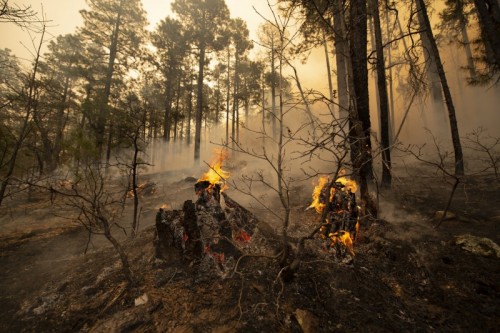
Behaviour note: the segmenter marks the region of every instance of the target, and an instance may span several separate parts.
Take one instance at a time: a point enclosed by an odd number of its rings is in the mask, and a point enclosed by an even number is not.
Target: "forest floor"
[[[445,208],[452,186],[436,176],[415,169],[413,174],[395,179],[393,189],[380,197],[380,220],[363,221],[355,246],[356,254],[352,263],[345,264],[324,253],[318,240],[308,241],[302,264],[292,280],[284,284],[278,277],[281,270],[269,251],[273,244],[262,235],[256,235],[252,245],[267,255],[242,258],[237,274],[226,274],[187,263],[173,249],[170,259],[162,261],[155,258],[155,213],[165,201],[173,208],[180,208],[184,200],[193,199],[193,180],[180,175],[178,180],[160,184],[160,174],[153,177],[160,189],[151,196],[142,198],[142,231],[136,239],[126,242],[126,251],[138,280],[136,286],[128,287],[122,274],[118,257],[102,238],[94,237],[87,254],[83,254],[89,237],[82,227],[67,220],[63,211],[54,216],[50,198],[41,194],[30,200],[12,200],[0,218],[0,332],[59,332],[219,332],[495,332],[500,324],[500,253],[486,243],[478,245],[485,253],[479,254],[468,251],[460,244],[461,235],[471,235],[500,243],[500,205],[500,182],[491,176],[465,177],[459,186],[450,209],[456,215],[435,229],[435,212]],[[296,188],[290,232],[295,236],[307,235],[318,224],[318,215],[312,210],[304,210],[310,200],[310,188]],[[268,219],[263,212],[255,211],[260,220]],[[134,305],[142,297],[144,305]]]

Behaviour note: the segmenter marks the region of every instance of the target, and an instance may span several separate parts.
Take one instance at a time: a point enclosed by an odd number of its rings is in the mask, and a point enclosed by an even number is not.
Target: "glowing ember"
[[[214,149],[214,157],[209,165],[211,168],[198,179],[198,182],[207,181],[211,183],[212,185],[220,183],[224,183],[220,191],[227,189],[226,180],[230,177],[230,173],[227,171],[222,169],[222,165],[224,160],[228,157],[228,152],[224,149]]]

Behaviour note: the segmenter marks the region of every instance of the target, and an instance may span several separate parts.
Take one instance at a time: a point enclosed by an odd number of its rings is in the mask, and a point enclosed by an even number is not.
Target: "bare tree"
[[[75,219],[81,223],[87,230],[89,234],[89,240],[92,235],[103,235],[112,245],[119,255],[122,265],[123,273],[129,283],[133,284],[135,281],[134,275],[131,269],[128,258],[122,245],[114,235],[113,230],[117,228],[123,229],[118,223],[122,205],[123,196],[120,189],[113,190],[106,180],[105,175],[106,168],[103,163],[95,162],[94,163],[83,166],[80,175],[74,181],[70,182],[66,180],[60,181],[50,187],[50,190],[54,201],[59,195],[64,204],[75,210],[76,214]]]
[[[478,127],[469,133],[467,133],[464,139],[464,146],[469,149],[475,152],[481,154],[478,157],[478,161],[483,162],[487,166],[485,171],[491,169],[493,170],[497,180],[499,179],[500,157],[499,146],[500,148],[500,137],[495,137],[488,135],[486,129],[482,127]]]
[[[9,3],[9,0],[0,0],[0,23],[12,23],[17,25],[23,28],[27,28],[36,31],[40,31],[39,26],[35,23],[41,23],[42,21],[38,19],[36,10],[35,12],[31,5],[20,5]]]
[[[18,133],[13,146],[12,151],[9,157],[5,159],[5,164],[0,165],[0,170],[6,170],[2,174],[0,189],[0,207],[6,195],[7,188],[16,169],[18,156],[26,139],[31,131],[32,127],[31,119],[33,114],[33,110],[35,106],[35,96],[36,80],[41,54],[41,49],[44,42],[45,32],[46,26],[45,22],[42,22],[40,40],[37,48],[32,70],[29,77],[26,100],[24,107],[22,119],[19,125]]]

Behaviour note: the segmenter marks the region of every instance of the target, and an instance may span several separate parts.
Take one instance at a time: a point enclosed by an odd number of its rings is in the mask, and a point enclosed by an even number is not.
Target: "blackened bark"
[[[195,204],[190,200],[184,202],[183,210],[184,212],[184,219],[182,224],[184,228],[186,234],[186,238],[185,247],[187,257],[192,260],[201,258],[203,254],[203,248],[201,240],[201,234],[198,226],[196,212]]]
[[[372,0],[373,17],[375,34],[375,39],[377,59],[377,63],[376,67],[377,71],[377,85],[379,94],[380,112],[381,147],[382,153],[382,186],[390,187],[392,178],[391,175],[391,163],[389,135],[390,128],[389,123],[389,118],[388,99],[386,78],[385,69],[385,59],[384,55],[379,10],[379,4],[378,0]]]
[[[351,138],[351,145],[354,169],[358,173],[362,200],[368,203],[369,199],[368,184],[367,180],[372,177],[371,139],[370,138],[371,125],[369,111],[368,81],[367,60],[367,4],[366,0],[352,0],[350,8],[350,20],[349,24],[350,32],[350,52],[354,101],[354,108],[351,108],[350,119],[352,123],[350,132]]]

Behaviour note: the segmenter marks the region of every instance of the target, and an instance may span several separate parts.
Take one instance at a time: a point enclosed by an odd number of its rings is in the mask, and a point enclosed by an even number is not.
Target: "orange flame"
[[[353,257],[355,255],[354,251],[353,240],[350,233],[346,231],[341,231],[339,235],[339,232],[332,233],[328,234],[331,241],[331,245],[329,246],[333,247],[336,244],[343,244],[348,250]]]
[[[230,176],[230,172],[222,169],[222,165],[224,160],[228,158],[228,151],[222,148],[220,149],[214,149],[214,156],[211,161],[209,165],[210,169],[199,178],[198,181],[208,181],[212,184],[216,184],[224,181],[224,185],[221,190],[222,191],[228,188],[225,182]]]
[[[321,214],[325,206],[325,203],[320,200],[321,193],[323,189],[328,182],[330,177],[326,176],[321,176],[318,181],[318,183],[314,188],[312,196],[313,200],[309,207],[307,208],[315,208],[316,212]]]
[[[326,204],[321,197],[322,191],[329,181],[329,176],[320,176],[318,183],[315,187],[312,196],[313,200],[308,208],[314,208],[318,213],[322,213],[324,208]],[[344,190],[353,192],[353,193],[357,191],[358,186],[355,180],[346,178],[347,177],[342,176],[335,181],[341,183],[345,186]],[[333,187],[330,192],[330,200],[332,200],[335,190]]]
[[[358,186],[354,179],[348,179],[345,177],[341,177],[336,180],[336,182],[342,183],[345,187],[345,191],[347,191],[351,190],[353,193],[357,191]]]

